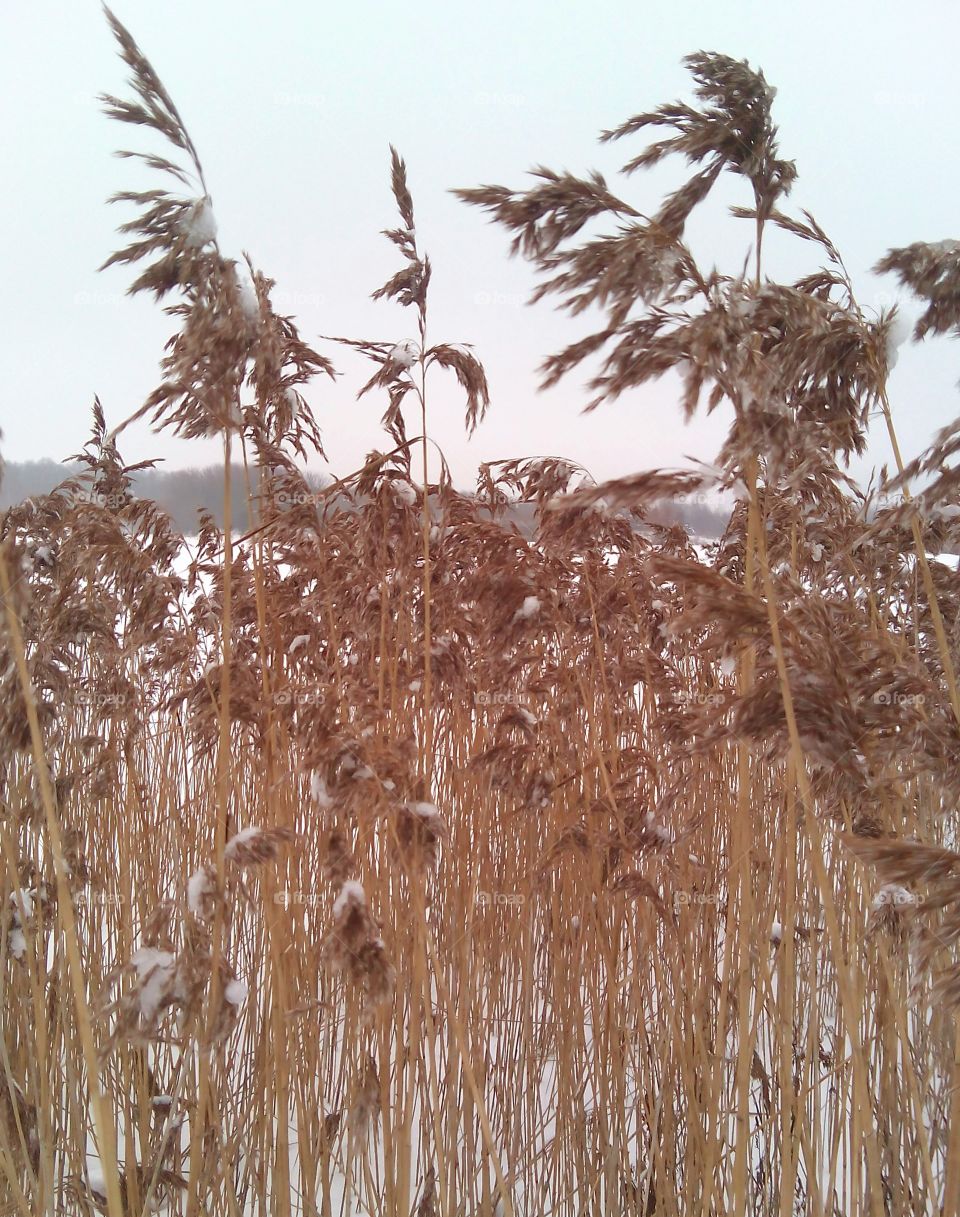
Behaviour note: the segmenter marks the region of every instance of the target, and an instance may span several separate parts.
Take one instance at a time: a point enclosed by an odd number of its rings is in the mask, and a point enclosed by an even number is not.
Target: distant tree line
[[[152,500],[168,513],[179,530],[188,534],[196,531],[199,511],[208,511],[219,524],[223,514],[223,470],[220,465],[202,468],[140,470],[131,475],[135,495]],[[46,459],[37,461],[4,462],[0,479],[0,511],[31,497],[49,493],[62,483],[83,471],[80,465]],[[720,506],[699,500],[663,501],[651,514],[658,523],[683,523],[696,537],[713,538],[721,534],[729,516]],[[243,468],[236,465],[232,479],[232,513],[234,528],[241,532],[252,526]],[[318,491],[330,480],[316,473],[307,473],[307,481]]]
[[[196,532],[200,511],[208,511],[219,524],[223,515],[223,466],[212,466],[203,468],[139,470],[131,474],[133,494],[152,500],[170,516],[178,530],[187,534]],[[60,463],[47,459],[38,461],[4,462],[0,481],[0,511],[29,497],[48,494],[63,482],[83,472],[81,465],[68,462]],[[243,467],[235,466],[231,483],[231,506],[234,529],[241,532],[253,526],[247,496],[247,481]],[[328,480],[317,474],[307,473],[307,480],[318,491]],[[257,472],[251,469],[250,480],[256,494]]]

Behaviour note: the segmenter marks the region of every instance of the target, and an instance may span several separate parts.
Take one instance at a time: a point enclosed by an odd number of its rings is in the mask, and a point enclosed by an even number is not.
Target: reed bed
[[[169,155],[140,154],[167,187],[116,196],[135,210],[118,253],[175,319],[158,389],[136,414],[188,437],[223,436],[225,517],[184,538],[151,502],[139,498],[98,402],[80,476],[2,516],[2,549],[0,1214],[433,1215],[956,1214],[960,1192],[960,1124],[955,1115],[960,935],[958,573],[931,555],[957,549],[952,429],[924,458],[863,494],[842,472],[876,417],[895,435],[885,387],[899,332],[896,315],[864,316],[836,248],[810,215],[783,211],[796,169],[778,155],[772,91],[759,71],[720,55],[689,56],[695,97],[634,118],[605,139],[668,133],[626,164],[627,175],[678,152],[695,172],[651,217],[617,196],[603,179],[538,170],[528,190],[486,185],[459,193],[505,227],[541,277],[537,294],[604,323],[543,367],[547,384],[589,362],[593,407],[675,367],[684,378],[684,411],[731,402],[735,421],[717,462],[701,473],[653,471],[599,486],[571,460],[535,457],[482,466],[475,493],[457,490],[428,435],[430,385],[453,373],[472,429],[491,403],[481,362],[469,346],[433,340],[429,278],[402,156],[391,154],[399,272],[375,294],[407,306],[412,336],[388,343],[337,338],[370,358],[390,445],[321,492],[302,472],[322,438],[303,390],[334,366],[271,308],[269,278],[222,256],[200,160],[171,98],[127,31],[110,15],[133,94],[105,100],[111,117],[166,139]],[[725,173],[747,186],[750,259],[739,278],[702,272],[684,241],[685,221]],[[951,242],[892,251],[883,263],[928,305],[916,333],[958,331],[959,248]],[[665,498],[726,489],[734,506],[723,538],[707,544],[650,518]],[[810,245],[826,266],[789,285],[764,277],[762,238],[771,225]],[[236,537],[229,507],[238,475],[250,486],[256,527]],[[533,530],[517,527],[516,502],[535,506]]]

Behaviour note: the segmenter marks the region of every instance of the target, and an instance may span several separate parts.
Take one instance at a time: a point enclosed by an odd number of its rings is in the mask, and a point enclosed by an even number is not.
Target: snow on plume
[[[318,773],[314,771],[310,777],[310,787],[313,800],[321,810],[326,810],[333,806],[334,801],[328,791],[325,779]]]
[[[238,267],[237,272],[238,295],[241,309],[245,317],[252,322],[260,322],[261,316],[260,303],[254,286],[248,275],[241,272]]]
[[[891,882],[880,887],[873,900],[872,907],[878,909],[886,905],[892,905],[899,907],[918,903],[918,898],[905,887]]]
[[[428,802],[408,802],[406,805],[407,809],[426,823],[433,824],[443,822],[439,810],[435,804]]]
[[[175,958],[171,953],[151,948],[140,948],[131,956],[131,963],[137,971],[138,979],[143,982],[137,996],[138,1004],[142,1015],[148,1022],[154,1018],[167,991],[172,972],[175,965]]]
[[[541,607],[541,602],[537,596],[531,595],[525,598],[521,606],[517,611],[513,618],[514,622],[522,620],[528,620],[534,617],[539,611]]]
[[[230,861],[235,860],[242,847],[259,837],[262,831],[259,827],[252,826],[241,830],[230,840],[225,849],[224,854],[225,858]]]
[[[183,228],[186,244],[192,248],[200,248],[216,239],[217,231],[217,226],[210,199],[206,197],[195,202],[184,224]]]
[[[414,506],[417,501],[417,495],[416,491],[411,483],[400,479],[395,479],[392,486],[396,498],[409,506]]]
[[[388,354],[388,360],[405,369],[410,368],[419,355],[419,349],[413,341],[407,340],[392,347]]]
[[[896,365],[899,357],[899,348],[909,339],[911,332],[911,325],[901,313],[897,312],[892,317],[885,339],[885,351],[888,371],[892,371]]]
[[[204,897],[215,890],[213,879],[207,868],[203,867],[192,874],[187,883],[187,901],[190,912],[197,916],[202,916],[204,904]]]
[[[226,986],[224,992],[225,1000],[232,1005],[237,1006],[241,1005],[247,997],[248,989],[247,985],[243,981],[237,980],[232,980]]]
[[[355,880],[348,880],[344,884],[333,906],[333,915],[335,920],[339,919],[347,910],[351,903],[366,907],[366,898],[363,886]]]

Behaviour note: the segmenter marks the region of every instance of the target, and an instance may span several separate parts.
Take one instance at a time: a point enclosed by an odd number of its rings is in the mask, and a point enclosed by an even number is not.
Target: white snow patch
[[[289,387],[284,390],[284,399],[291,412],[291,416],[292,420],[296,420],[300,411],[300,399],[298,395],[292,388]]]
[[[417,498],[417,493],[411,482],[398,479],[393,482],[393,490],[397,499],[409,506],[416,506]]]
[[[541,601],[537,596],[531,595],[525,598],[521,606],[514,615],[513,621],[528,620],[534,617],[539,611],[541,607]]]
[[[227,844],[224,853],[224,857],[231,861],[235,859],[241,846],[248,843],[261,835],[262,831],[259,827],[252,826],[243,829],[232,838]]]
[[[216,239],[217,225],[209,196],[195,202],[183,226],[186,244],[192,248],[200,248]]]
[[[419,356],[419,349],[414,342],[407,340],[392,347],[388,354],[388,360],[408,370]]]
[[[898,312],[893,315],[885,340],[885,350],[888,372],[893,370],[899,358],[899,348],[909,339],[911,332],[911,325],[904,316]]]
[[[138,994],[138,1004],[142,1015],[148,1021],[153,1019],[168,988],[176,958],[171,953],[151,948],[140,948],[131,956],[131,964],[135,967],[138,977],[143,983]]]
[[[237,1006],[241,1005],[247,997],[248,987],[243,981],[235,979],[229,982],[226,986],[224,992],[225,1000],[232,1005]]]
[[[441,816],[439,810],[434,803],[426,802],[408,802],[406,805],[408,810],[426,822],[441,821]]]
[[[647,812],[644,818],[644,827],[661,843],[665,845],[673,843],[674,839],[672,834],[667,826],[657,821],[652,812]]]
[[[900,908],[918,903],[918,897],[908,889],[901,885],[891,883],[881,886],[873,900],[872,907],[878,909],[886,905],[891,905]]]
[[[325,779],[318,772],[312,772],[310,780],[311,795],[314,801],[322,810],[326,810],[333,806],[334,801],[332,797],[329,793]]]
[[[333,915],[336,920],[344,913],[351,904],[358,904],[366,907],[366,896],[362,885],[355,880],[348,880],[344,884],[333,906]]]
[[[142,977],[158,967],[168,967],[173,963],[174,957],[170,952],[148,947],[141,947],[135,951],[131,957],[130,962],[136,970],[138,977]]]
[[[189,910],[195,915],[199,916],[202,912],[204,896],[213,891],[214,887],[213,879],[205,866],[193,873],[187,881],[187,900]]]
[[[261,316],[260,303],[254,285],[247,275],[243,274],[238,269],[237,274],[239,303],[244,316],[251,322],[260,322]]]

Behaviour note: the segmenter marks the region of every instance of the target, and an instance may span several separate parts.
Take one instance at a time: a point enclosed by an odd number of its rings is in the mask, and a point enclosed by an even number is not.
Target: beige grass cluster
[[[926,554],[956,547],[957,476],[935,451],[865,497],[842,474],[876,409],[893,429],[886,393],[893,318],[864,316],[836,248],[811,216],[783,210],[796,168],[778,154],[771,87],[749,65],[704,52],[689,58],[695,96],[625,122],[605,139],[667,132],[625,165],[627,175],[678,152],[696,172],[650,218],[603,181],[538,169],[528,191],[491,186],[459,192],[507,228],[551,295],[575,315],[599,305],[603,327],[545,363],[547,384],[593,360],[592,406],[678,368],[686,414],[731,401],[735,421],[711,475],[649,470],[602,486],[560,457],[506,460],[480,468],[476,493],[457,491],[427,436],[429,392],[435,374],[456,375],[471,429],[491,404],[482,365],[469,347],[428,336],[429,259],[420,249],[404,160],[391,153],[400,270],[376,294],[408,307],[414,335],[389,343],[347,340],[376,366],[361,391],[383,394],[389,448],[318,494],[301,472],[321,438],[304,390],[331,366],[270,303],[271,280],[222,256],[201,162],[172,100],[126,30],[111,15],[134,100],[106,99],[112,117],[163,135],[171,155],[143,157],[169,188],[116,196],[136,209],[114,261],[137,267],[132,289],[175,301],[161,384],[133,418],[225,440],[225,520],[184,539],[153,504],[139,499],[98,402],[82,475],[0,519],[0,979],[0,1214],[387,1215],[897,1215],[957,1214],[960,1183],[955,1014],[960,1002],[960,860],[955,833],[960,747],[958,574]],[[747,184],[752,266],[738,277],[702,273],[684,239],[685,221],[725,172]],[[930,302],[918,333],[958,331],[956,246],[894,250],[882,264]],[[651,516],[662,499],[703,491],[712,481],[737,497],[724,537],[705,548]],[[808,244],[828,265],[789,285],[764,278],[763,235],[772,223]],[[228,506],[236,453],[257,497],[258,527],[233,537]],[[533,532],[516,526],[515,502],[533,505]],[[909,479],[933,473],[924,495],[910,499]]]

